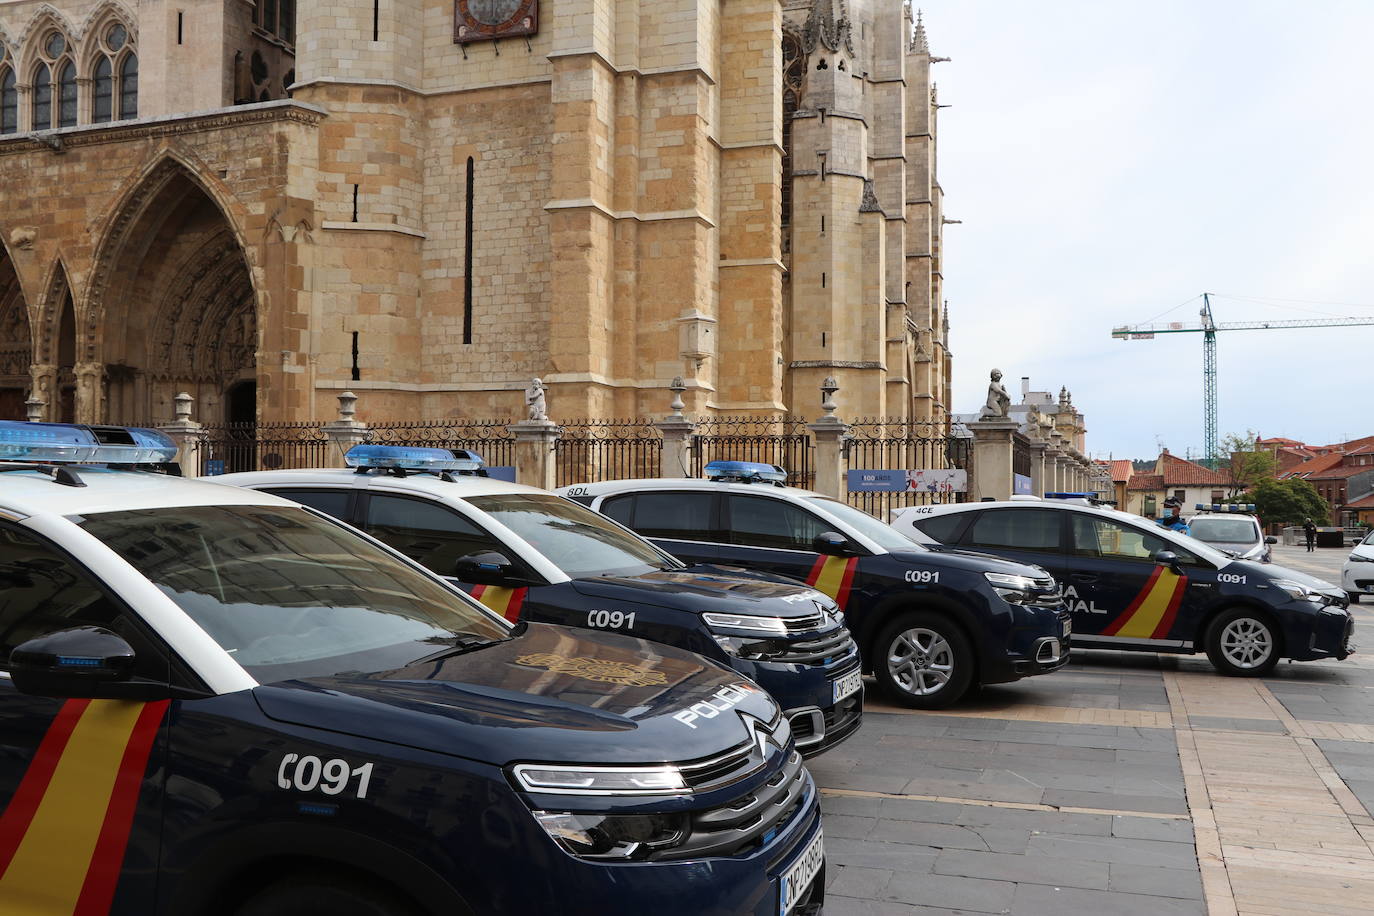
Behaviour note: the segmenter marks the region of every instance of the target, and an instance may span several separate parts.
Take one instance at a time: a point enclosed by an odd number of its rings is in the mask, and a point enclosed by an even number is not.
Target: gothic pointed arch
[[[0,243],[0,419],[25,419],[24,403],[31,383],[30,368],[33,363],[33,338],[28,306],[18,271],[7,249]]]
[[[104,366],[106,421],[126,423],[162,422],[172,417],[174,395],[184,389],[197,398],[199,419],[214,420],[223,409],[228,391],[243,381],[256,378],[258,298],[242,238],[214,187],[180,157],[167,155],[153,163],[121,197],[97,249],[85,303],[82,344],[86,360]]]
[[[107,0],[88,15],[82,30],[81,46],[78,57],[80,72],[91,86],[90,119],[93,124],[136,118],[138,114],[138,40],[137,21],[122,4]]]

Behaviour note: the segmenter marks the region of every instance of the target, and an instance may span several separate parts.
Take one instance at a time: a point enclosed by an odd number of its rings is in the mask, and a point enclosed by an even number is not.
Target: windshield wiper
[[[421,664],[443,660],[451,658],[509,641],[510,637],[495,639],[491,639],[475,636],[456,636],[449,640],[444,640],[451,643],[447,648],[417,660],[411,664]]]

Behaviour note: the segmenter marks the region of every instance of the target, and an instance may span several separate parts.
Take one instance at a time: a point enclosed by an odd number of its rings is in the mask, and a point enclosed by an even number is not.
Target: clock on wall
[[[538,0],[455,0],[455,42],[460,43],[509,37],[534,35],[538,30]]]

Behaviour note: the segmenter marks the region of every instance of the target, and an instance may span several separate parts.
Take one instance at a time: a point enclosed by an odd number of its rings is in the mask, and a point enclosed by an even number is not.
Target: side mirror
[[[526,584],[517,569],[509,558],[501,553],[493,551],[483,551],[463,556],[456,561],[452,575],[461,581],[480,585],[509,586]]]
[[[1271,545],[1279,543],[1277,536],[1266,536],[1263,543]]]
[[[33,638],[15,647],[10,654],[10,672],[15,688],[23,694],[61,698],[92,698],[100,696],[104,686],[130,681],[136,656],[134,650],[123,638],[106,629],[88,626],[69,629]]]
[[[857,556],[860,552],[857,546],[852,541],[841,534],[832,531],[819,534],[812,540],[812,548],[814,552],[828,556],[844,557]]]
[[[1176,553],[1166,550],[1160,550],[1154,554],[1152,558],[1156,564],[1168,567],[1176,571],[1182,566]]]

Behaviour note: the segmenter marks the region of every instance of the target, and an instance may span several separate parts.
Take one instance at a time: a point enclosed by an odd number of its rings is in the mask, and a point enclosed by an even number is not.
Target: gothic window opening
[[[52,30],[39,46],[39,61],[34,68],[32,81],[31,130],[43,130],[75,126],[78,118],[78,89],[75,64],[69,54],[70,46],[63,32]]]
[[[119,96],[120,102],[119,115],[120,119],[132,119],[138,117],[138,61],[136,55],[131,52],[124,57],[120,67],[120,81]]]
[[[13,68],[9,65],[7,55],[0,45],[0,135],[17,133],[18,127],[18,101],[17,82]]]
[[[296,0],[257,0],[254,16],[254,24],[261,30],[279,39],[288,45],[294,45],[296,26]]]
[[[58,72],[58,93],[59,97],[58,120],[58,126],[62,128],[76,126],[78,114],[77,107],[77,88],[75,67],[71,60],[63,62]]]
[[[93,92],[91,114],[94,124],[136,118],[138,113],[137,97],[138,91],[138,58],[128,29],[123,23],[116,21],[108,25],[100,35],[96,48],[97,56],[92,71]]]
[[[781,223],[790,226],[792,202],[792,117],[798,109],[804,92],[806,73],[805,53],[800,37],[784,29],[782,40],[783,71],[782,76],[782,143],[783,147],[781,201]]]

